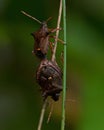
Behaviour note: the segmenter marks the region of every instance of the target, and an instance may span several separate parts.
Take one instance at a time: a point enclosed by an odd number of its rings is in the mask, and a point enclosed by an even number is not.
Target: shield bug
[[[44,98],[45,100],[48,96],[52,96],[50,97],[55,101],[57,101],[59,99],[60,93],[62,90],[62,72],[60,68],[55,63],[51,61],[46,60],[48,59],[43,59],[45,60],[42,60],[37,70],[36,77],[38,83],[41,87],[42,95]]]
[[[34,38],[35,41],[34,46],[34,50],[32,52],[40,59],[44,59],[45,58],[48,51],[49,44],[52,51],[52,44],[49,40],[49,38],[55,38],[55,36],[51,36],[49,35],[57,30],[59,29],[57,28],[53,29],[49,29],[47,25],[47,23],[51,18],[52,17],[49,18],[45,21],[41,22],[35,18],[23,11],[21,11],[23,14],[35,20],[36,21],[40,24],[41,24],[41,26],[39,30],[35,32],[31,33]]]
[[[48,51],[49,43],[50,45],[49,39],[49,35],[50,33],[47,26],[47,22],[42,22],[41,26],[39,30],[33,33],[32,32],[32,36],[33,36],[35,41],[34,45],[34,49],[33,52],[38,58],[43,59],[45,58]]]

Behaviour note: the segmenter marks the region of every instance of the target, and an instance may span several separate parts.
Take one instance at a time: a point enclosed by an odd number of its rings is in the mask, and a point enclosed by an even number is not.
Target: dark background
[[[36,83],[35,79],[35,75],[36,69],[39,64],[39,60],[34,56],[32,54],[34,40],[30,35],[30,33],[36,31],[40,26],[38,23],[28,18],[20,13],[21,9],[27,12],[41,21],[45,20],[52,15],[52,19],[48,24],[51,29],[56,27],[58,12],[59,4],[59,0],[45,0],[43,1],[39,0],[37,1],[33,0],[29,1],[5,0],[0,0],[0,130],[36,130],[38,124],[41,108],[43,103],[39,87]],[[104,95],[104,0],[79,0],[81,1],[73,0],[74,1],[67,0],[67,88],[66,111],[66,130],[74,130],[78,129],[87,130],[104,130],[104,107],[103,103]],[[46,111],[43,127],[44,130],[59,130],[61,121],[61,102],[62,96],[57,103],[54,103],[54,108],[52,116],[49,124],[45,124],[50,110],[50,105],[52,101],[50,100],[49,106]],[[57,62],[62,69],[63,64],[60,60],[60,56],[63,49],[63,45],[58,42],[57,55]],[[60,38],[63,39],[63,31],[60,31]],[[62,22],[61,25],[62,28]]]

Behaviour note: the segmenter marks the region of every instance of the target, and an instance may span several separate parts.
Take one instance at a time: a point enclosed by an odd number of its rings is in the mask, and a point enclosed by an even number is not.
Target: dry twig
[[[44,116],[45,111],[47,104],[47,99],[45,99],[43,106],[41,111],[40,118],[37,130],[41,130],[42,125]]]
[[[55,41],[54,45],[55,44],[53,51],[52,58],[50,59],[54,62],[55,62],[55,58],[57,45],[58,37],[59,33],[59,29],[56,31],[56,36]],[[58,16],[57,27],[58,28],[60,28],[61,17],[62,13],[62,0],[60,0],[59,14]]]
[[[38,129],[36,130],[41,130],[41,128],[42,124],[45,111],[45,110],[47,103],[47,98],[44,103],[42,108],[39,122],[38,127]],[[50,59],[54,62],[55,62],[55,58],[57,45],[58,37],[59,33],[59,29],[57,29],[56,33],[55,44],[53,51],[52,58]],[[60,0],[59,12],[57,24],[57,28],[61,28],[60,27],[61,18],[62,12],[62,0]]]

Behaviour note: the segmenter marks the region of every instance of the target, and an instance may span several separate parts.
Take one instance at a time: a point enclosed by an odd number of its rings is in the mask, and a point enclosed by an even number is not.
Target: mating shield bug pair
[[[34,40],[35,40],[33,53],[40,59],[41,59],[41,62],[37,70],[36,74],[36,78],[38,83],[41,87],[42,95],[44,98],[45,99],[49,96],[51,96],[54,101],[57,101],[59,98],[60,93],[62,90],[62,74],[61,70],[56,63],[55,63],[51,61],[47,60],[46,56],[48,51],[49,46],[50,46],[52,50],[52,47],[51,42],[49,40],[50,37],[53,37],[54,39],[54,36],[51,36],[49,35],[57,30],[57,28],[55,29],[49,29],[47,25],[47,22],[52,18],[47,19],[45,22],[41,22],[35,18],[31,16],[23,11],[22,12],[22,13],[38,22],[39,24],[40,22],[41,26],[39,30],[33,33],[32,34],[33,38],[34,36]]]

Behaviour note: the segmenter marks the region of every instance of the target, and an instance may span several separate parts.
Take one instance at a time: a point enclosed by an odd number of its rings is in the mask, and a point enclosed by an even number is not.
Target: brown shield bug
[[[45,60],[42,60],[37,70],[36,77],[38,83],[41,87],[42,95],[44,98],[45,99],[49,96],[51,96],[54,101],[57,101],[59,99],[60,93],[62,90],[62,72],[60,68],[55,63],[51,61],[48,61],[47,59],[43,59]]]
[[[41,26],[39,30],[33,33],[32,34],[34,38],[35,41],[34,46],[34,51],[33,52],[38,58],[43,59],[45,58],[48,51],[49,43],[50,45],[49,38],[49,33],[50,35],[51,31],[49,31],[47,26],[47,22],[42,22]]]
[[[48,51],[48,47],[50,46],[52,52],[53,47],[52,49],[52,44],[49,40],[49,38],[55,38],[55,36],[51,36],[49,35],[57,30],[57,28],[55,29],[49,29],[47,25],[47,22],[52,18],[50,17],[49,19],[43,22],[41,22],[41,26],[39,30],[33,33],[32,32],[32,36],[33,36],[35,41],[34,45],[34,49],[33,52],[38,58],[43,59],[45,58]]]
[[[53,29],[49,29],[47,25],[47,23],[51,18],[51,17],[46,20],[47,21],[41,22],[35,18],[23,11],[21,11],[22,13],[38,22],[39,24],[40,22],[41,26],[39,30],[33,33],[31,33],[34,38],[35,41],[34,46],[34,50],[32,51],[38,58],[43,59],[45,58],[48,51],[49,44],[52,51],[52,45],[50,44],[52,44],[49,40],[49,38],[55,38],[55,36],[51,36],[49,35],[57,30],[59,29],[57,28]],[[59,41],[61,40],[59,39],[58,39]]]

